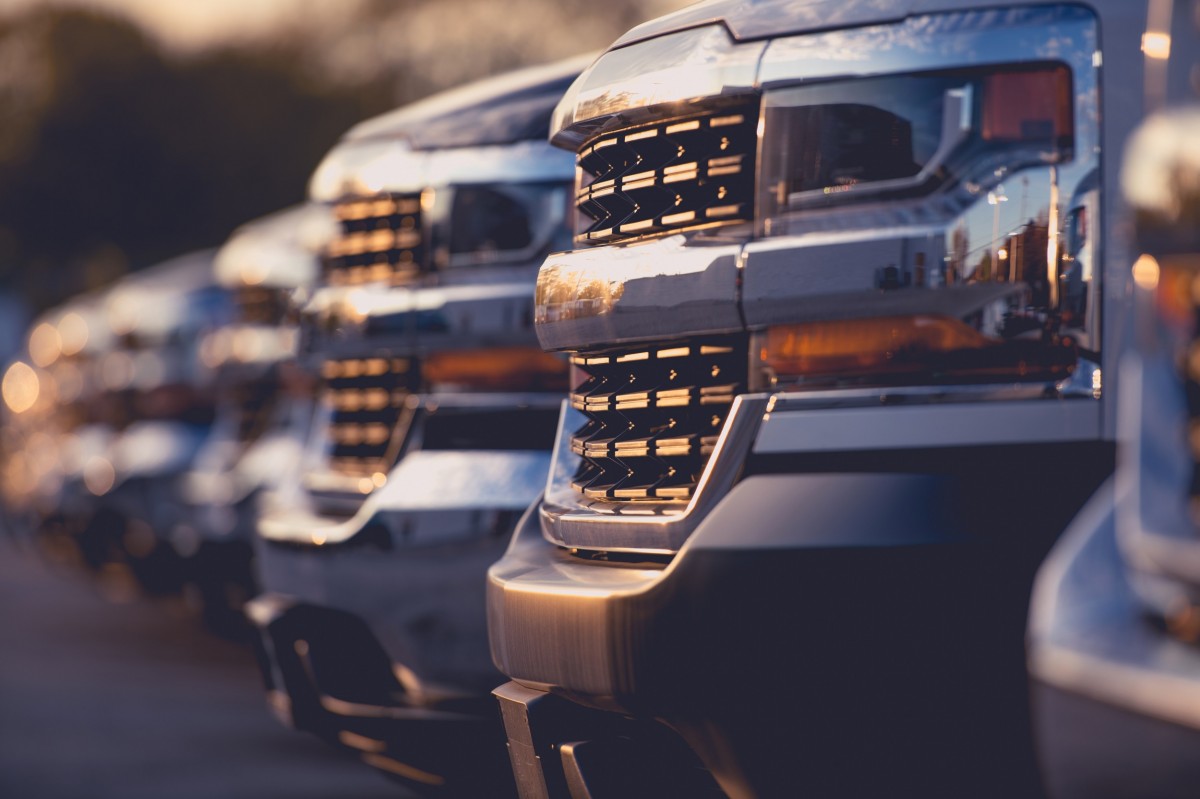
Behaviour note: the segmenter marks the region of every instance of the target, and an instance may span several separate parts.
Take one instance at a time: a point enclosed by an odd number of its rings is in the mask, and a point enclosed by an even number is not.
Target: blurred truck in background
[[[243,622],[242,605],[258,591],[252,555],[253,539],[263,500],[298,470],[312,418],[315,386],[295,361],[298,329],[292,294],[308,287],[317,278],[319,252],[335,232],[332,216],[324,205],[300,205],[238,227],[213,261],[217,282],[231,292],[234,309],[231,324],[209,331],[200,343],[201,366],[212,372],[217,392],[216,420],[182,484],[189,515],[177,542],[187,555],[185,597],[211,628],[224,633],[239,633]]]
[[[6,415],[3,436],[4,463],[3,504],[10,531],[28,544],[46,544],[67,556],[80,555],[74,543],[94,511],[95,494],[88,490],[84,481],[87,463],[106,455],[115,433],[112,404],[104,401],[101,365],[104,354],[114,345],[106,322],[102,291],[73,298],[36,318],[30,328],[24,353],[6,369],[3,385]]]
[[[189,526],[182,503],[180,480],[194,458],[212,423],[215,397],[210,373],[199,364],[198,345],[204,333],[228,322],[228,296],[213,280],[213,251],[196,251],[137,272],[108,287],[71,300],[37,319],[29,334],[27,359],[14,362],[4,374],[4,395],[9,417],[5,430],[5,511],[12,527],[48,546],[53,553],[77,558],[95,570],[117,569],[153,593],[174,591],[182,584]]]
[[[1200,540],[1198,533],[1200,374],[1200,314],[1200,118],[1195,77],[1200,61],[1200,3],[1152,3],[1144,42],[1147,109],[1156,110],[1129,141],[1121,171],[1121,186],[1136,226],[1136,246],[1118,267],[1132,276],[1135,311],[1132,349],[1121,362],[1121,404],[1117,430],[1122,453],[1116,475],[1097,492],[1056,546],[1039,573],[1030,613],[1029,653],[1039,754],[1049,794],[1057,799],[1145,796],[1193,797],[1200,777]]]
[[[215,282],[212,250],[186,254],[134,274],[115,284],[104,296],[104,323],[113,342],[99,360],[100,395],[97,399],[104,407],[102,422],[110,438],[107,445],[90,454],[82,466],[83,486],[90,495],[88,517],[77,538],[87,561],[95,566],[111,563],[127,565],[140,585],[152,594],[178,591],[183,581],[190,529],[183,501],[182,482],[209,431],[215,415],[215,385],[199,359],[199,344],[206,332],[228,323],[231,311],[228,293]]]
[[[835,3],[714,0],[634,28],[584,72],[555,111],[551,139],[577,156],[575,249],[548,257],[538,277],[537,332],[545,349],[570,355],[572,384],[545,496],[518,525],[511,546],[489,573],[489,627],[494,661],[513,680],[497,690],[521,796],[651,796],[722,791],[731,796],[1037,796],[1041,789],[1032,741],[1024,637],[1033,574],[1056,539],[1114,467],[1119,359],[1130,337],[1128,214],[1111,164],[1143,113],[1142,52],[1149,3],[1107,0],[1084,4],[943,0]]]
[[[300,318],[302,358],[319,382],[320,410],[297,481],[278,490],[277,503],[259,522],[258,557],[264,593],[249,604],[248,615],[261,633],[264,673],[271,705],[285,721],[360,753],[364,761],[418,790],[470,796],[501,796],[513,792],[502,732],[489,691],[502,680],[488,658],[484,603],[484,572],[502,554],[515,520],[544,487],[567,367],[563,358],[541,352],[534,333],[532,296],[537,268],[545,255],[568,244],[572,159],[546,144],[550,113],[583,63],[536,68],[469,85],[362,123],[350,131],[314,172],[311,201],[329,204],[341,228],[324,253],[322,275]]]

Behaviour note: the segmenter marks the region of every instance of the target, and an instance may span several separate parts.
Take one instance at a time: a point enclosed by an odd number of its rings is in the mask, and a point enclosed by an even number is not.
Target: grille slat
[[[663,122],[624,131],[585,145],[576,159],[581,179],[575,202],[581,218],[577,244],[610,243],[628,238],[716,224],[747,221],[753,218],[754,164],[757,139],[757,110],[753,106],[684,121]]]
[[[322,366],[324,390],[334,410],[330,426],[330,462],[334,471],[350,475],[371,476],[389,469],[402,443],[402,422],[408,397],[415,390],[419,372],[413,359],[376,357],[327,360]]]
[[[354,285],[379,281],[402,283],[418,275],[424,260],[424,245],[422,227],[421,200],[419,194],[382,194],[377,196],[346,198],[334,206],[334,214],[340,226],[340,234],[327,248],[324,261],[326,280],[333,285]]]
[[[683,342],[594,353],[579,353],[572,357],[573,370],[579,379],[569,398],[573,407],[582,412],[588,421],[571,437],[571,449],[583,459],[572,484],[588,498],[618,501],[644,499],[689,499],[716,444],[735,397],[747,389],[748,344],[744,336],[714,340]]]

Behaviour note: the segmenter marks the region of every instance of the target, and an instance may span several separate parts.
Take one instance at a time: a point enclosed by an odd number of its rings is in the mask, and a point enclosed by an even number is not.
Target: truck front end
[[[258,556],[264,591],[247,610],[259,630],[269,702],[286,721],[359,753],[364,761],[420,791],[497,796],[513,791],[502,736],[489,691],[502,680],[488,658],[484,603],[484,570],[501,555],[516,519],[544,486],[567,367],[565,359],[542,352],[533,331],[532,293],[540,259],[569,241],[568,213],[573,161],[544,142],[552,108],[583,65],[555,65],[470,86],[361,124],[331,153],[312,178],[312,197],[331,206],[341,229],[325,252],[322,275],[301,316],[302,358],[319,381],[322,403],[296,482],[283,488],[259,525]]]
[[[1124,84],[1137,59],[1144,3],[1030,4],[914,0],[890,3],[707,2],[631,31],[579,78],[556,112],[551,140],[577,154],[576,249],[548,257],[539,274],[536,313],[541,344],[572,358],[572,383],[545,495],[521,522],[506,556],[489,571],[489,626],[494,661],[513,681],[497,690],[522,796],[644,796],[682,780],[735,796],[1036,795],[1038,781],[1030,739],[1023,637],[1033,573],[1054,540],[1114,466],[1114,362],[1127,333],[1123,241],[1108,223],[1117,211],[1102,155],[1123,141],[1141,108]]]

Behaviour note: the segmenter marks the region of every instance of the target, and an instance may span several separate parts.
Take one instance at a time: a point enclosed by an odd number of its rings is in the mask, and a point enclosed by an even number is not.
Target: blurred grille
[[[1184,386],[1188,420],[1187,435],[1193,462],[1188,496],[1193,519],[1200,520],[1200,303],[1195,302],[1194,295],[1189,293],[1187,306],[1191,339],[1184,355],[1178,361],[1179,374]],[[1191,278],[1186,285],[1197,285],[1197,278]]]
[[[386,472],[397,455],[403,432],[400,428],[407,397],[415,389],[419,371],[414,360],[406,358],[372,357],[325,361],[321,368],[327,394],[334,411],[330,429],[331,465],[334,471],[349,474],[370,476],[378,472]]]
[[[416,276],[420,270],[423,250],[420,194],[383,194],[371,197],[350,198],[338,203],[334,209],[342,234],[330,244],[326,253],[325,270],[327,282],[334,285],[354,285],[378,281],[401,283]]]
[[[757,110],[752,106],[698,117],[629,129],[591,142],[578,153],[580,184],[576,202],[581,217],[576,243],[604,243],[655,233],[748,220],[753,218],[754,167],[757,137]]]
[[[577,354],[571,359],[577,379],[571,398],[572,406],[587,416],[587,423],[571,437],[572,450],[583,459],[573,481],[575,488],[590,498],[611,500],[688,499],[694,491],[731,408],[734,397],[747,389],[748,342],[744,335]]]
[[[251,324],[278,325],[284,321],[289,311],[288,297],[284,290],[254,286],[242,286],[234,294],[234,301],[236,309],[236,317],[240,322]]]
[[[275,405],[274,401],[279,390],[278,381],[267,378],[238,384],[233,389],[233,398],[238,410],[238,426],[237,435],[238,441],[248,443],[254,441],[265,431]]]

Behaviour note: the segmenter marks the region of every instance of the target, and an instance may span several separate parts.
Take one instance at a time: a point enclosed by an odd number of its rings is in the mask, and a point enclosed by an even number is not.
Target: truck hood
[[[998,4],[993,0],[704,0],[691,6],[646,22],[630,30],[613,44],[610,50],[687,29],[721,23],[735,41],[747,41],[827,30],[896,22],[910,15],[973,9],[995,9]],[[1089,5],[1102,12],[1108,9],[1116,11],[1127,5],[1127,0],[1093,0]],[[1045,4],[1046,0],[1028,0],[1027,5]],[[1061,0],[1061,4],[1069,4],[1071,0]]]
[[[632,29],[614,43],[613,49],[682,30],[714,24],[723,24],[735,40],[742,41],[827,29],[896,21],[916,10],[923,10],[936,5],[940,7],[960,5],[946,0],[935,2],[928,0],[707,0],[652,20]]]
[[[385,139],[404,139],[414,151],[505,144],[524,140],[543,138],[547,119],[557,100],[583,68],[593,60],[596,54],[590,54],[547,65],[527,68],[444,92],[359,123],[344,135],[343,142]]]

